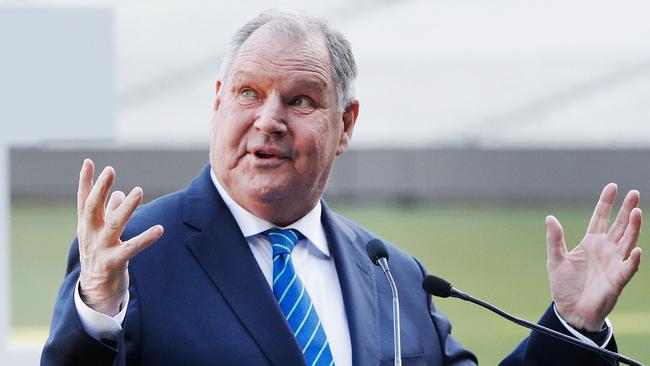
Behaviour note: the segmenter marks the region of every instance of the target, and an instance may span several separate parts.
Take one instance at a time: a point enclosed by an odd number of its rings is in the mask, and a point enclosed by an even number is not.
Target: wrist
[[[599,333],[607,329],[604,321],[594,322],[588,322],[583,320],[579,320],[575,318],[571,320],[566,320],[568,324],[581,333],[586,335],[594,333]]]
[[[79,295],[81,299],[87,306],[93,310],[107,315],[112,317],[116,315],[120,312],[123,300],[128,289],[127,287],[128,279],[124,281],[117,281],[103,282],[89,280],[82,275],[79,281]]]
[[[602,331],[607,329],[606,323],[604,319],[597,318],[596,316],[582,316],[574,312],[569,311],[563,308],[556,303],[555,305],[558,315],[569,325],[581,333],[599,333]]]
[[[555,315],[560,322],[569,333],[574,337],[579,339],[585,342],[602,348],[608,345],[613,336],[613,328],[611,322],[607,319],[605,319],[605,324],[604,329],[600,332],[588,332],[583,330],[579,330],[567,322],[565,320],[559,313],[555,304],[554,303],[553,308]]]

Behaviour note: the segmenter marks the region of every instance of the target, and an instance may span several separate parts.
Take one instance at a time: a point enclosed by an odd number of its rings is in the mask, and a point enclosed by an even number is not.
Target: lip
[[[285,159],[289,158],[289,154],[288,154],[281,149],[273,147],[263,146],[259,146],[261,147],[256,147],[249,150],[249,153],[259,159]]]
[[[289,154],[285,153],[283,150],[271,147],[258,147],[249,150],[248,154],[252,158],[254,163],[259,166],[264,167],[272,167],[280,165],[289,159]]]

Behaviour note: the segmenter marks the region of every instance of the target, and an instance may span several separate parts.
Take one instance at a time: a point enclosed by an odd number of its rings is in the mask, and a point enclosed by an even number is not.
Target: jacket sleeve
[[[65,276],[56,299],[49,336],[44,346],[41,356],[41,365],[101,365],[126,365],[127,355],[131,361],[136,359],[140,327],[139,326],[139,301],[134,279],[130,276],[129,292],[130,298],[122,331],[116,341],[99,341],[87,334],[83,328],[74,300],[74,292],[79,276],[79,258],[78,243],[76,239],[70,248]]]
[[[615,361],[607,359],[595,353],[540,333],[536,332],[532,332],[525,340],[521,342],[509,356],[500,363],[501,366],[529,365],[533,366],[542,365],[603,366],[618,365]],[[538,324],[557,331],[567,335],[572,336],[565,326],[561,324],[551,304],[539,321]],[[617,352],[616,343],[613,336],[605,348],[611,351]]]

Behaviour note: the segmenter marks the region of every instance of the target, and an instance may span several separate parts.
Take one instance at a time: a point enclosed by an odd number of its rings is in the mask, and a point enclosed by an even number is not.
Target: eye
[[[239,92],[237,99],[240,103],[245,104],[249,104],[254,102],[260,99],[258,94],[254,89],[248,88],[242,88]]]
[[[304,96],[300,96],[295,98],[290,102],[290,105],[298,107],[305,108],[313,107],[314,103],[310,98]]]

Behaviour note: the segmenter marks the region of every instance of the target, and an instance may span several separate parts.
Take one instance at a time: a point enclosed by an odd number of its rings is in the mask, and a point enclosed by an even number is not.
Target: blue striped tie
[[[291,252],[302,236],[297,230],[290,229],[284,230],[274,228],[263,233],[271,242],[273,250],[273,292],[302,351],[307,365],[335,365],[325,333],[315,308],[302,282],[295,271],[291,258]]]

